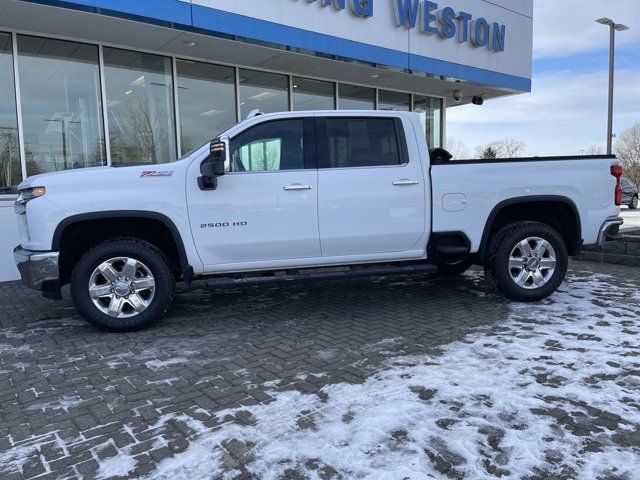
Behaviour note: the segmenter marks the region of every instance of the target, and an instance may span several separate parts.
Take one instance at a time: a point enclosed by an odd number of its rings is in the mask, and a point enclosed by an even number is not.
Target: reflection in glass
[[[284,75],[241,69],[239,73],[240,77],[240,91],[241,119],[245,119],[251,111],[257,109],[264,113],[269,113],[285,111],[289,111],[288,92],[288,77]]]
[[[292,78],[293,83],[292,87],[293,97],[293,110],[297,111],[320,110],[330,110],[334,109],[334,103],[335,91],[334,84],[330,82],[306,79],[295,77]]]
[[[177,155],[174,114],[171,59],[157,55],[104,47],[104,63],[111,155],[112,164],[142,164],[165,163],[175,160]]]
[[[177,67],[178,101],[181,130],[181,147],[183,153],[203,144],[236,123],[235,78],[235,68],[177,59]]]
[[[243,132],[231,141],[231,171],[236,172],[261,171],[293,170],[304,168],[303,122],[300,118],[262,123]]]
[[[410,94],[384,90],[379,90],[378,95],[378,110],[409,111],[411,107],[411,98]]]
[[[20,81],[21,101],[27,175],[76,168],[103,165],[105,161],[104,139],[99,85],[98,46],[81,43],[19,35],[17,39]]]
[[[21,166],[20,162],[14,85],[11,34],[0,34],[0,162],[0,194],[15,193],[15,187],[21,180]]]
[[[339,97],[338,108],[341,110],[371,110],[375,109],[375,90],[372,88],[363,87],[351,85],[340,84],[338,93]]]
[[[442,101],[441,99],[418,95],[414,95],[414,100],[413,111],[420,113],[420,118],[424,128],[429,148],[439,148],[441,145],[441,115]]]

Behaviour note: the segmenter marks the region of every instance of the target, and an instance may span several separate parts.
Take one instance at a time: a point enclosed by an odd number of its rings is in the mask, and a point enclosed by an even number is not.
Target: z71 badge
[[[141,178],[148,177],[168,177],[173,175],[174,171],[143,171],[140,175]]]

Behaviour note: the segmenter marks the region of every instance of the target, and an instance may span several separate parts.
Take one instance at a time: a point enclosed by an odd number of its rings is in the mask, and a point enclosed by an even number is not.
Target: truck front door
[[[202,191],[194,185],[188,189],[189,215],[196,247],[206,270],[213,271],[222,269],[233,264],[252,263],[251,268],[270,267],[268,263],[294,259],[320,257],[317,211],[317,171],[315,163],[315,144],[313,119],[289,119],[264,121],[251,127],[231,139],[228,172],[219,178],[217,189]]]

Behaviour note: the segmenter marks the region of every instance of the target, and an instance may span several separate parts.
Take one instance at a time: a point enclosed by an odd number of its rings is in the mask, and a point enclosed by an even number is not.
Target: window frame
[[[297,172],[309,170],[317,170],[316,126],[313,117],[305,116],[293,116],[274,119],[270,119],[253,124],[229,137],[229,149],[228,156],[225,167],[226,175],[267,174],[293,172]],[[303,123],[303,163],[302,168],[298,169],[275,170],[237,171],[230,171],[232,151],[231,147],[233,140],[255,128],[263,126],[272,123],[293,120],[301,120]]]
[[[398,116],[384,115],[375,116],[369,115],[332,115],[316,117],[316,138],[317,166],[318,170],[344,170],[361,169],[384,168],[403,168],[408,166],[410,161],[407,145],[405,131],[402,118]],[[399,159],[401,163],[392,165],[346,166],[348,167],[333,167],[329,165],[328,158],[328,140],[326,124],[327,120],[350,120],[348,119],[369,120],[374,120],[387,119],[393,121]]]

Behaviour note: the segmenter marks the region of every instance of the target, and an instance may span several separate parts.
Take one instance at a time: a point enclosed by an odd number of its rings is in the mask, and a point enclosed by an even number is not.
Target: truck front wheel
[[[131,238],[120,238],[106,241],[97,245],[82,256],[75,266],[71,276],[71,295],[77,309],[88,322],[102,329],[110,331],[131,331],[146,327],[157,320],[168,310],[174,296],[174,285],[167,259],[161,251],[147,242]]]
[[[520,222],[505,226],[494,235],[488,248],[488,256],[485,265],[485,275],[489,283],[500,291],[509,299],[520,301],[535,301],[543,299],[555,292],[564,279],[568,264],[568,254],[564,240],[554,228],[540,222]]]

